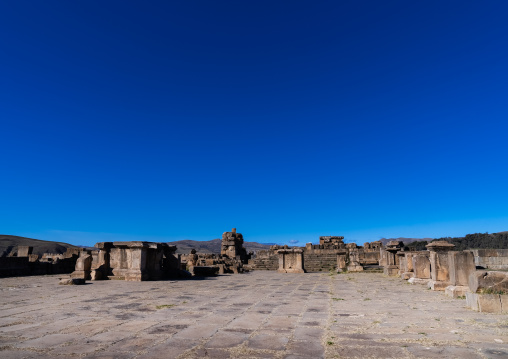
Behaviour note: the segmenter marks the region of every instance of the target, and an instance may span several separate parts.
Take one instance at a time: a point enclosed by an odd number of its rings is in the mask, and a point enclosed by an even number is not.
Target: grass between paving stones
[[[159,310],[162,309],[171,308],[176,306],[176,304],[166,304],[162,305],[157,305],[155,308]]]

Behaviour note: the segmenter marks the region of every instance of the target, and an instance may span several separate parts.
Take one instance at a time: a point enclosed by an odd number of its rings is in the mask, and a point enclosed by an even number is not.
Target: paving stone
[[[43,349],[52,348],[68,342],[71,342],[80,339],[74,335],[66,334],[50,334],[40,338],[28,340],[17,345],[18,348],[34,348]]]
[[[288,340],[287,338],[264,334],[258,334],[249,339],[247,345],[250,348],[256,349],[273,350],[284,350]]]
[[[429,356],[472,358],[507,358],[508,328],[506,316],[474,312],[463,307],[463,302],[419,286],[410,286],[398,278],[387,278],[379,274],[349,274],[330,276],[326,273],[311,273],[295,276],[266,271],[257,271],[242,275],[227,275],[208,280],[146,282],[96,281],[91,286],[58,287],[58,276],[0,278],[0,358],[35,356],[39,359],[60,357],[113,358],[198,358],[207,353],[210,357],[253,358],[377,357],[381,358]],[[156,305],[176,305],[170,308],[156,309]],[[16,286],[16,290],[4,290]]]
[[[324,358],[324,350],[321,340],[317,341],[292,341],[288,346],[288,352],[294,355],[305,356],[303,357]]]
[[[370,358],[405,358],[409,357],[408,352],[404,350],[404,348],[398,346],[384,347],[374,347],[352,346],[337,346],[329,349],[327,351],[330,357],[337,357],[346,359],[355,358],[359,359]]]
[[[473,359],[477,359],[482,357],[477,353],[475,349],[459,347],[450,347],[416,346],[411,345],[407,347],[407,350],[415,356],[417,357],[432,358],[450,358]]]
[[[221,331],[214,335],[210,341],[205,344],[205,348],[227,348],[234,347],[243,343],[248,337],[248,335],[240,333],[229,332]]]
[[[19,350],[13,350],[7,349],[5,350],[1,350],[0,353],[0,357],[3,359],[30,359],[34,358],[39,357],[38,353],[33,352],[29,351]]]

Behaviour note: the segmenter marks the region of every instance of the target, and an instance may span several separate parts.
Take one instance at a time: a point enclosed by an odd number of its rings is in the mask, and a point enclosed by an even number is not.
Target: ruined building
[[[343,271],[362,271],[366,268],[377,267],[379,264],[382,245],[380,241],[369,243],[365,243],[363,247],[358,246],[354,243],[345,244],[342,236],[321,236],[317,245],[308,242],[305,247],[300,248],[302,252],[303,269],[310,272],[334,270]],[[280,268],[279,263],[279,255],[278,251],[288,247],[275,245],[268,250],[258,251],[255,256],[256,257],[249,260],[249,265],[252,269],[271,270],[277,270]]]
[[[75,271],[71,274],[71,278],[80,278],[90,280],[120,279],[130,281],[135,281],[156,280],[171,277],[177,275],[180,265],[179,258],[175,256],[176,246],[170,246],[164,243],[134,241],[132,242],[101,242],[94,245],[99,251],[82,251],[76,263]]]

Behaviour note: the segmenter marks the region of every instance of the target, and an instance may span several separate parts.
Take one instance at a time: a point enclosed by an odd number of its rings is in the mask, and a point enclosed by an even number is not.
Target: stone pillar
[[[93,255],[93,259],[91,269],[91,280],[103,280],[107,279],[110,274],[110,250],[113,245],[112,242],[100,242],[95,244],[95,247],[99,249],[99,252]]]
[[[303,249],[290,249],[281,249],[277,251],[279,258],[279,266],[278,273],[305,273],[303,253]]]
[[[416,252],[412,257],[413,277],[408,280],[409,283],[414,284],[422,284],[427,285],[431,277],[430,271],[430,267],[429,252],[427,251]]]
[[[343,272],[347,270],[347,265],[349,261],[349,254],[348,250],[344,250],[346,249],[342,250],[339,250],[337,253],[337,272]]]
[[[450,284],[449,261],[449,251],[456,246],[445,241],[435,241],[437,242],[432,242],[426,246],[430,253],[431,279],[429,282],[429,287],[433,290],[444,290]]]
[[[349,263],[347,269],[350,272],[359,272],[363,271],[363,266],[360,264],[359,253],[358,249],[350,249],[349,252]]]
[[[81,251],[79,257],[76,262],[75,271],[70,274],[71,278],[78,278],[86,280],[90,280],[91,279],[91,275],[92,256],[91,256],[89,251]]]
[[[125,281],[137,281],[148,280],[148,273],[146,273],[146,261],[147,249],[143,247],[131,247],[130,250],[130,263],[129,270],[125,274]]]
[[[383,267],[387,265],[387,252],[385,248],[381,247],[379,249],[379,265]]]
[[[457,298],[459,296],[465,296],[469,289],[468,284],[470,275],[476,271],[476,267],[474,261],[474,255],[469,251],[449,251],[449,267],[450,285],[445,288],[445,294],[453,298]]]
[[[386,264],[383,269],[384,274],[388,276],[397,276],[399,269],[399,263],[398,256],[395,254],[403,247],[403,243],[399,241],[389,241],[386,246]]]
[[[404,254],[404,257],[400,259],[400,266],[401,278],[407,280],[413,277],[414,276],[412,259],[414,254],[414,252],[399,252]]]
[[[402,274],[406,272],[406,262],[405,258],[406,252],[402,251],[398,251],[396,254],[396,258],[398,265],[399,268],[397,273],[399,277],[402,277]]]

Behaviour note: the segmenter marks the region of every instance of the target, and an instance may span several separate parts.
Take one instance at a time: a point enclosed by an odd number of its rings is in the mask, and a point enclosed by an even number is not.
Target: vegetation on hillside
[[[432,240],[431,242],[438,241],[446,241],[455,245],[454,249],[459,251],[467,249],[508,249],[508,232],[500,232],[498,233],[480,233],[468,234],[464,237],[444,237]],[[414,241],[406,245],[407,250],[415,251],[422,250],[426,250],[426,245],[430,242],[426,241]]]

